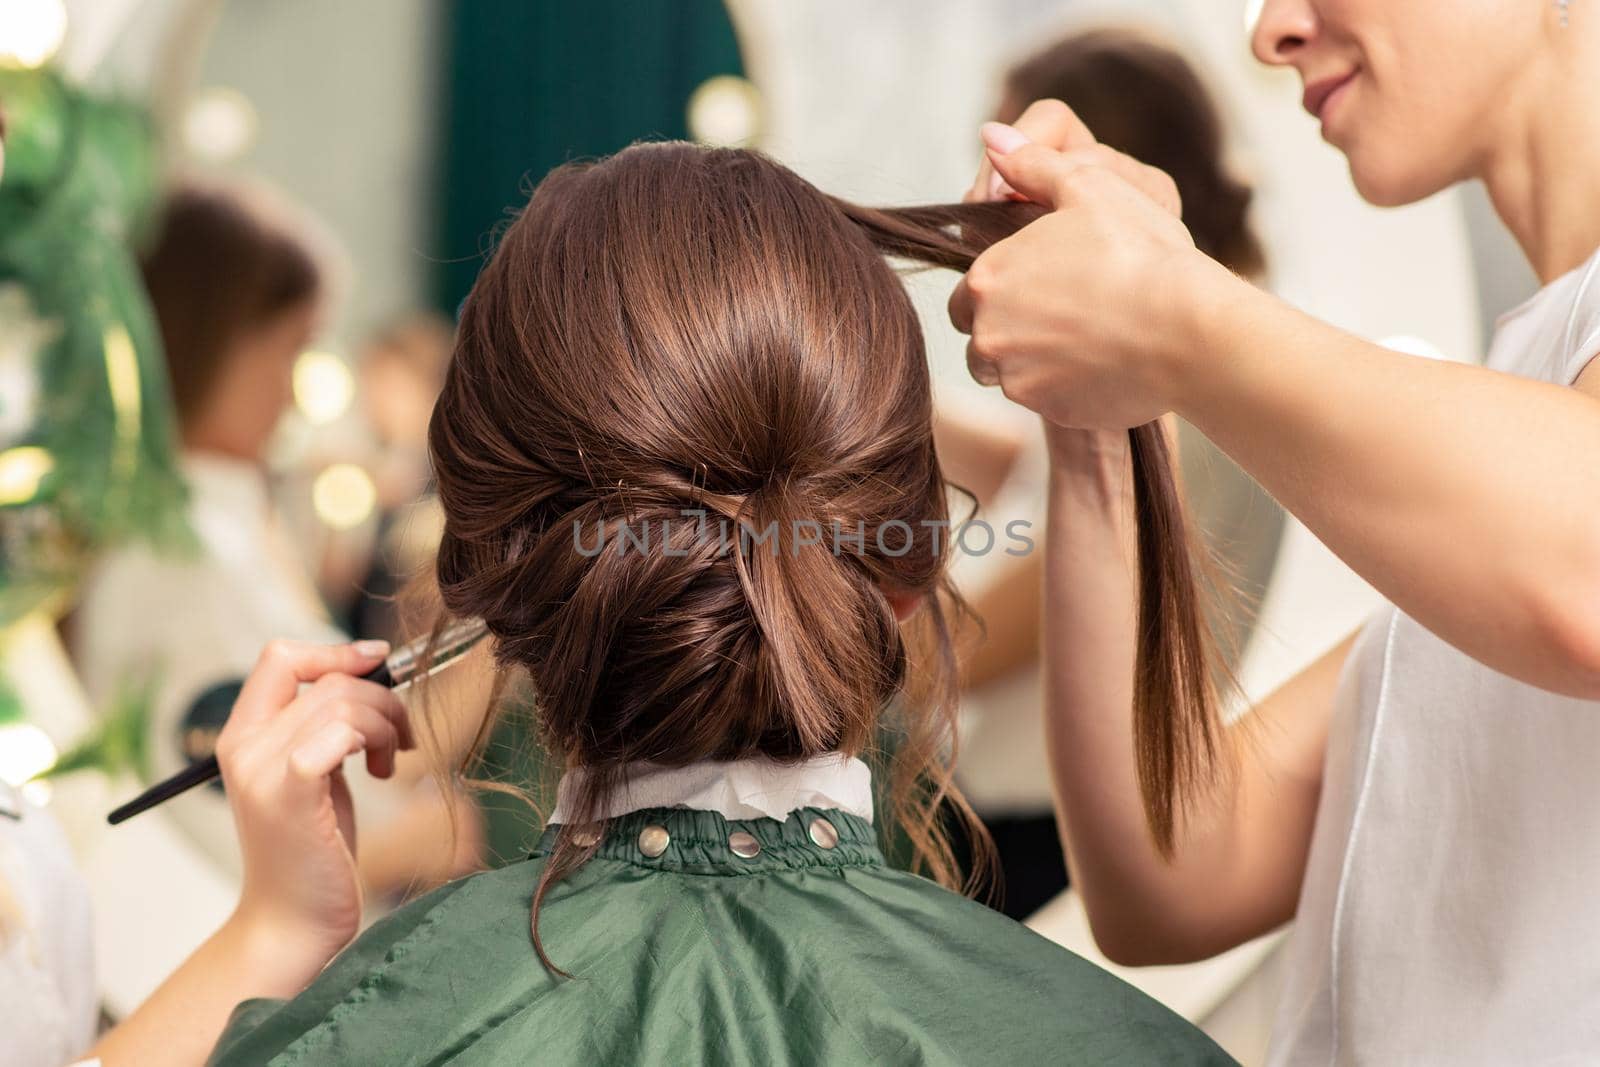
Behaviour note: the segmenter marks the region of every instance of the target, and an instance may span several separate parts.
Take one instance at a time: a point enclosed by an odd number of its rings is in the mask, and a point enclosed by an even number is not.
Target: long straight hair
[[[1217,681],[1229,676],[1206,619],[1201,592],[1216,580],[1190,526],[1174,476],[1169,437],[1158,421],[1129,429],[1137,539],[1138,599],[1133,718],[1133,741],[1142,801],[1154,844],[1163,856],[1171,856],[1181,815],[1193,802],[1227,777],[1229,766],[1222,740]],[[835,198],[833,202],[884,254],[965,273],[981,252],[1043,213],[1037,206],[1012,202],[884,209],[863,208]]]
[[[869,754],[886,725],[896,732],[889,808],[913,845],[917,868],[951,888],[962,880],[940,822],[947,803],[978,845],[979,868],[992,861],[987,836],[952,782],[957,685],[947,604],[963,610],[947,576],[939,526],[948,523],[945,485],[933,447],[931,387],[919,319],[885,256],[959,270],[1038,213],[1018,203],[871,210],[826,197],[790,170],[755,152],[674,143],[637,145],[598,163],[569,164],[550,173],[506,232],[464,305],[454,355],[430,427],[430,448],[446,520],[435,571],[445,611],[486,621],[500,666],[527,672],[541,741],[562,764],[585,772],[533,899],[533,943],[548,967],[537,924],[544,893],[594,853],[602,801],[637,760],[667,765],[762,756],[791,763],[830,752]],[[1171,850],[1176,813],[1216,766],[1218,730],[1187,532],[1159,426],[1131,431],[1139,532],[1140,607],[1134,738],[1146,811],[1158,848]],[[918,595],[921,606],[908,623],[897,622],[890,595]]]

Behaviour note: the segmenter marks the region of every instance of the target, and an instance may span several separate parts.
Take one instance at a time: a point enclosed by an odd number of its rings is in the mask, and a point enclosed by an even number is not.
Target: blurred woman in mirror
[[[329,259],[311,222],[262,188],[189,183],[171,193],[140,264],[158,324],[180,427],[183,471],[189,490],[188,518],[196,542],[186,553],[160,552],[143,544],[116,551],[91,572],[69,626],[72,651],[92,702],[103,710],[130,700],[146,702],[150,773],[158,779],[208,755],[261,645],[275,638],[330,644],[345,639],[327,611],[273,501],[266,460],[274,432],[293,399],[294,363],[317,334],[326,313]],[[441,807],[459,808],[470,828],[471,812],[457,797],[439,797],[419,765],[407,759],[397,782],[380,786],[355,775],[351,781],[370,830],[362,866],[379,898],[457,874],[470,859],[455,852]],[[196,790],[163,808],[224,867],[239,870],[234,823],[216,790]],[[434,850],[416,847],[419,839],[437,844]]]
[[[272,501],[266,464],[267,447],[282,415],[291,403],[293,364],[317,334],[325,308],[325,270],[304,225],[260,191],[189,184],[170,194],[140,264],[158,324],[180,431],[182,468],[189,492],[188,519],[196,543],[183,553],[158,552],[142,545],[119,550],[100,562],[87,580],[70,624],[70,645],[91,702],[103,709],[128,700],[147,700],[150,772],[160,778],[211,754],[217,732],[262,644],[276,636],[324,643],[343,639],[329,620]],[[238,865],[232,821],[221,798],[208,789],[167,804],[166,811],[226,866]]]

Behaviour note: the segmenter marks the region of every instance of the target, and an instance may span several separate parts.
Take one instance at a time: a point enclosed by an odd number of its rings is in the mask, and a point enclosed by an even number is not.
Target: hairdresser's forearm
[[[1045,564],[1044,649],[1047,743],[1069,866],[1100,947],[1114,960],[1129,963],[1164,962],[1208,956],[1282,920],[1279,914],[1262,916],[1255,893],[1238,885],[1243,876],[1235,819],[1241,808],[1219,803],[1215,812],[1199,814],[1181,829],[1172,862],[1160,858],[1147,825],[1136,774],[1132,719],[1137,579],[1131,477],[1124,434],[1078,435],[1057,431],[1055,439],[1075,441],[1077,448],[1053,448]]]
[[[334,954],[334,947],[310,943],[264,918],[237,913],[201,945],[133,1014],[104,1035],[89,1055],[99,1057],[106,1067],[189,1067],[205,1063],[234,1008],[243,1000],[258,997],[292,998],[310,982]]]
[[[1390,600],[1446,640],[1489,665],[1534,684],[1581,695],[1600,696],[1600,445],[1600,401],[1578,390],[1539,383],[1474,367],[1397,354],[1339,331],[1241,283],[1211,302],[1199,331],[1202,344],[1180,363],[1179,411],[1235,459],[1335,552]]]

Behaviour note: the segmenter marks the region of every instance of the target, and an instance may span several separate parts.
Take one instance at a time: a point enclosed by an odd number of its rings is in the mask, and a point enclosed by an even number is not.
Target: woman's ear
[[[891,607],[897,620],[903,622],[910,618],[919,609],[926,594],[906,591],[893,591],[885,590],[885,596]]]

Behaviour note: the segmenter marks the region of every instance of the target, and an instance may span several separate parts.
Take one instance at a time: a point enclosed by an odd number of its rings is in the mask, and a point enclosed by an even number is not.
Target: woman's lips
[[[1306,111],[1321,121],[1326,121],[1326,114],[1333,97],[1353,81],[1358,72],[1353,70],[1343,75],[1323,79],[1307,86],[1303,96],[1303,105]]]

